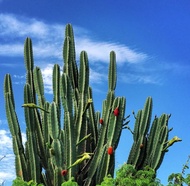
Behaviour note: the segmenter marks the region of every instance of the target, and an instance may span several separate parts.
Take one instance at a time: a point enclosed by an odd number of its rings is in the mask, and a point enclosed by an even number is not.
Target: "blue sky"
[[[90,83],[93,89],[95,106],[96,110],[101,110],[101,102],[105,98],[107,89],[107,77],[109,58],[109,51],[114,50],[117,54],[118,79],[116,94],[119,96],[126,96],[127,102],[126,115],[131,114],[133,110],[137,111],[142,108],[147,97],[152,95],[154,104],[153,115],[159,116],[163,113],[172,114],[169,122],[169,126],[174,128],[170,134],[170,138],[176,135],[180,137],[183,141],[172,146],[164,159],[163,163],[158,171],[158,178],[160,178],[163,184],[166,184],[168,175],[173,172],[181,172],[182,167],[190,153],[190,115],[189,111],[190,103],[190,90],[189,86],[190,74],[190,57],[189,53],[190,39],[190,15],[189,11],[190,7],[190,1],[186,1],[170,0],[166,1],[162,0],[158,1],[132,0],[125,1],[119,0],[115,1],[111,0],[81,1],[76,1],[72,0],[68,1],[62,0],[49,1],[41,0],[28,1],[20,0],[16,1],[6,0],[0,0],[0,104],[2,108],[0,115],[0,157],[7,155],[0,163],[0,181],[5,180],[5,186],[11,185],[11,180],[15,179],[14,170],[14,156],[12,153],[12,148],[11,137],[8,129],[4,107],[3,84],[5,74],[10,73],[12,78],[18,116],[22,129],[24,139],[25,139],[24,116],[21,106],[23,102],[23,88],[25,80],[25,71],[23,55],[23,44],[26,37],[31,37],[33,42],[34,57],[35,65],[42,69],[47,97],[50,101],[52,100],[51,79],[52,66],[54,63],[63,64],[62,57],[62,47],[64,35],[64,28],[67,23],[71,23],[74,28],[77,56],[77,61],[81,50],[86,50],[88,54],[90,65]],[[132,143],[132,137],[129,131],[123,131],[120,143],[116,153],[116,169],[127,160]],[[129,126],[133,129],[134,123],[133,116],[131,115]]]

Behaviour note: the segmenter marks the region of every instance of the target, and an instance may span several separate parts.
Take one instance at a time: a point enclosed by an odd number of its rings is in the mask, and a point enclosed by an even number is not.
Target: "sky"
[[[190,103],[190,89],[189,85],[190,75],[190,22],[190,2],[187,0],[180,1],[174,0],[145,1],[129,0],[125,1],[121,0],[114,1],[112,0],[80,1],[69,0],[71,1],[61,0],[50,1],[44,0],[38,1],[20,0],[16,1],[10,0],[0,0],[0,103],[1,107],[0,118],[0,158],[6,156],[0,162],[0,183],[4,181],[5,186],[11,185],[11,181],[15,178],[14,161],[14,156],[12,150],[12,141],[6,118],[3,90],[4,75],[8,73],[11,74],[16,105],[16,109],[22,132],[23,140],[26,141],[25,130],[25,123],[23,110],[21,106],[23,103],[23,89],[25,81],[25,71],[23,53],[23,48],[26,37],[32,38],[35,65],[40,67],[42,71],[45,86],[46,98],[52,102],[52,98],[51,76],[53,64],[63,65],[62,52],[65,24],[70,23],[73,25],[75,37],[77,62],[79,62],[79,55],[82,50],[87,51],[90,67],[90,84],[93,90],[93,98],[95,105],[95,109],[101,111],[102,101],[106,98],[107,88],[107,80],[109,60],[109,54],[113,49],[116,53],[117,65],[117,81],[116,96],[125,96],[127,101],[126,108],[126,115],[131,115],[129,125],[133,130],[134,124],[134,120],[132,112],[143,108],[146,98],[150,95],[153,99],[153,119],[155,115],[160,116],[163,112],[172,115],[169,121],[169,128],[173,127],[173,130],[170,134],[169,139],[176,135],[182,139],[182,142],[178,143],[171,147],[166,155],[162,164],[157,173],[157,177],[161,180],[161,183],[166,184],[168,176],[172,173],[181,172],[190,152],[190,115],[189,111]],[[133,142],[131,133],[127,130],[123,130],[119,145],[116,151],[116,170],[125,162],[126,162]],[[185,173],[190,173],[189,169]]]

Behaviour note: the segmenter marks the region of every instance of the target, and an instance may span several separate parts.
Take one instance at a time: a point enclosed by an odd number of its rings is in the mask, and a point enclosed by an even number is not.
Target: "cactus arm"
[[[98,166],[96,178],[96,182],[97,184],[100,183],[107,174],[107,173],[110,174],[109,172],[110,162],[111,158],[114,157],[114,154],[110,155],[112,156],[108,155],[107,150],[108,146],[109,145],[105,144],[102,149],[103,149],[102,152],[100,160],[100,166]],[[112,163],[113,165],[113,162]]]
[[[114,51],[111,51],[110,54],[110,62],[109,71],[109,75],[108,77],[109,81],[108,86],[109,90],[115,90],[116,86],[117,77],[116,70],[116,56]]]
[[[13,106],[14,109],[15,107],[15,103],[13,94],[12,83],[10,74],[6,74],[5,76],[4,83],[4,97],[7,97],[5,96],[7,92],[8,93],[10,94],[10,98],[12,102]]]
[[[27,136],[28,152],[29,164],[29,168],[31,175],[31,179],[33,179],[36,183],[40,182],[40,171],[41,167],[39,157],[37,151],[37,147],[36,128],[36,120],[35,114],[36,110],[30,109],[25,109],[28,107],[24,107],[26,124],[27,128],[27,133],[26,131]],[[27,83],[26,82],[24,89],[24,103],[29,103],[34,101],[32,95],[32,91],[31,86]]]
[[[135,125],[133,133],[134,133],[133,138],[134,141],[137,141],[139,137],[140,133],[139,129],[140,131],[139,127],[140,129],[140,123],[142,115],[142,110],[139,110],[136,116],[135,115],[136,122],[135,120]]]
[[[140,126],[140,130],[141,134],[146,135],[149,129],[150,124],[151,120],[152,110],[152,98],[150,97],[148,97],[144,106],[144,108],[142,112],[141,122],[139,123],[141,123]]]
[[[75,45],[73,29],[71,24],[67,24],[66,26],[65,33],[65,38],[63,50],[64,65],[64,69],[63,71],[68,75],[71,80],[71,82],[73,89],[78,88],[78,71],[75,56]]]
[[[111,77],[114,70],[112,69],[116,69],[116,63],[112,63],[110,58],[110,64],[108,77],[109,81],[108,86],[108,91],[107,98],[103,103],[103,113],[102,118],[103,116],[104,123],[103,127],[101,127],[99,131],[99,135],[96,148],[96,151],[93,157],[89,167],[88,176],[86,180],[85,181],[85,185],[90,185],[100,163],[102,157],[103,151],[103,147],[105,143],[106,139],[106,134],[109,121],[112,109],[113,102],[115,97],[115,94],[113,89],[115,89],[115,84],[116,78],[114,78],[114,81]]]
[[[45,112],[49,113],[50,112],[41,107],[36,105],[37,104],[31,103],[25,103],[27,104],[23,104],[22,107],[35,108],[37,108]]]
[[[38,97],[38,104],[40,107],[44,107],[45,102],[44,91],[44,87],[42,75],[41,71],[39,67],[35,67],[33,72],[34,76],[34,85],[36,92],[36,93]]]
[[[55,102],[52,102],[52,104],[50,106],[49,123],[48,121],[49,136],[50,135],[52,139],[58,139],[60,135],[60,128],[61,130],[60,124],[58,118],[57,107]]]
[[[30,38],[26,38],[25,43],[24,50],[24,54],[25,64],[27,71],[33,70],[34,63],[33,60],[33,53],[32,46],[32,42]]]
[[[91,143],[92,145],[92,151],[94,150],[97,143],[97,136],[98,132],[97,127],[98,126],[97,123],[97,121],[99,125],[99,120],[101,119],[97,119],[95,112],[93,101],[89,106],[88,111],[89,121],[91,124],[90,126],[89,124],[89,129],[92,134],[92,137],[93,143]],[[88,87],[88,98],[92,99],[92,91],[91,87]]]
[[[86,52],[84,51],[82,51],[80,55],[80,60],[79,77],[78,81],[79,79],[78,85],[79,83],[79,91],[80,99],[79,103],[77,119],[76,118],[77,136],[77,141],[79,141],[79,138],[83,137],[83,135],[87,135],[86,134],[85,130],[86,132],[85,125],[86,115],[84,111],[86,102],[87,100],[87,96],[89,84],[89,70],[88,57]],[[80,146],[79,149],[80,151]]]
[[[8,93],[6,93],[5,96],[6,110],[7,118],[8,122],[12,137],[13,147],[13,151],[15,155],[15,161],[16,175],[22,178],[23,179],[28,179],[28,171],[27,167],[26,158],[24,152],[24,148],[22,144],[22,138],[20,128],[15,110],[12,102],[11,95]]]
[[[162,151],[166,151],[169,147],[173,145],[174,143],[182,141],[182,139],[178,138],[180,137],[174,136],[170,141],[169,139],[166,143],[165,141],[166,147],[164,147]]]
[[[61,106],[60,91],[60,80],[61,80],[60,76],[61,78],[60,73],[60,68],[58,64],[55,64],[53,68],[53,76],[52,74],[53,78],[52,76],[53,83],[52,81],[53,87],[53,100],[56,104],[57,108],[57,113],[59,122],[60,124],[61,112]]]
[[[116,97],[118,98],[115,98],[113,104],[113,108],[118,108],[119,111],[119,115],[117,116],[116,117],[113,113],[110,117],[110,119],[107,131],[107,141],[109,141],[109,146],[113,146],[115,150],[116,149],[118,144],[118,140],[121,134],[122,129],[123,121],[125,110],[125,98],[120,97]]]

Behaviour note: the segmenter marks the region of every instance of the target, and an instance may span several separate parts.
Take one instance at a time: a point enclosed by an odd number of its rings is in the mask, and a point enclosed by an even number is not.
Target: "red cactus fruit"
[[[119,115],[119,108],[117,106],[113,112],[114,115],[117,116]]]
[[[107,148],[109,149],[107,151],[109,155],[112,155],[113,153],[113,147],[111,146]]]
[[[61,173],[62,176],[65,176],[66,175],[68,171],[66,170],[62,170]]]
[[[101,118],[99,122],[101,123],[99,124],[103,124],[103,119]]]

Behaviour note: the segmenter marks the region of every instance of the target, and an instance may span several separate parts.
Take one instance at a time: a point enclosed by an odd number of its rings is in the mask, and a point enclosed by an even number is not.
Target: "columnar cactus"
[[[134,165],[134,167],[138,170],[143,168],[148,165],[149,166],[156,171],[160,166],[163,160],[164,156],[167,151],[163,150],[165,147],[167,143],[170,130],[168,128],[168,121],[170,117],[170,115],[164,114],[162,114],[159,118],[155,116],[154,120],[151,127],[150,132],[149,129],[151,120],[152,108],[152,98],[148,97],[146,101],[145,105],[143,109],[138,111],[137,115],[135,117],[136,120],[133,135],[134,143],[133,143],[127,163],[130,164]]]
[[[59,64],[55,64],[53,68],[52,82],[53,88],[53,99],[51,103],[47,102],[44,95],[44,88],[42,74],[40,68],[34,66],[32,47],[32,42],[30,38],[26,39],[24,47],[24,54],[26,70],[26,83],[24,87],[24,102],[23,106],[25,115],[27,140],[24,148],[22,141],[20,128],[17,117],[12,87],[11,78],[9,74],[5,75],[4,92],[6,103],[6,112],[10,130],[12,135],[15,158],[16,175],[26,181],[32,180],[38,183],[43,183],[49,186],[53,186],[61,185],[61,183],[74,177],[79,185],[95,185],[103,180],[103,177],[109,174],[114,175],[115,151],[118,145],[122,129],[125,110],[125,103],[126,101],[124,97],[115,97],[116,79],[116,58],[115,53],[111,50],[110,57],[110,62],[108,80],[108,90],[107,97],[103,102],[103,107],[102,114],[99,112],[95,112],[92,93],[92,89],[89,85],[89,66],[87,53],[83,50],[80,55],[80,65],[78,69],[75,57],[75,46],[72,26],[68,24],[65,31],[65,39],[63,49],[64,66],[62,75]],[[103,123],[100,127],[100,116]]]
[[[92,186],[101,183],[104,177],[109,174],[114,175],[115,157],[115,151],[118,145],[121,133],[123,128],[128,128],[127,123],[123,124],[124,120],[129,117],[124,118],[125,113],[126,101],[125,97],[116,97],[115,93],[117,77],[116,68],[116,56],[114,51],[110,51],[110,60],[108,78],[108,90],[106,99],[102,102],[102,113],[95,111],[92,93],[92,89],[89,85],[89,65],[87,53],[83,50],[80,55],[80,64],[78,68],[75,57],[75,47],[74,36],[72,26],[68,24],[65,30],[65,38],[63,48],[63,57],[64,63],[62,73],[59,65],[55,64],[53,68],[52,80],[53,90],[53,98],[52,102],[47,102],[44,93],[44,87],[41,69],[34,66],[32,43],[31,38],[26,38],[24,46],[24,55],[26,71],[26,83],[24,87],[24,101],[23,105],[25,116],[27,141],[24,148],[22,141],[21,131],[17,117],[11,79],[10,75],[6,73],[4,84],[4,93],[7,118],[13,141],[13,147],[15,158],[16,175],[25,181],[32,180],[37,183],[42,183],[47,186],[58,186],[65,181],[70,180],[73,176],[79,185]],[[144,108],[137,113],[135,127],[133,134],[134,143],[131,150],[127,163],[134,165],[135,169],[140,169],[145,166],[148,165],[154,169],[158,169],[162,161],[167,148],[175,142],[167,144],[168,134],[168,122],[169,116],[164,114],[159,118],[155,117],[149,135],[148,133],[151,121],[152,105],[152,98],[148,97]]]

